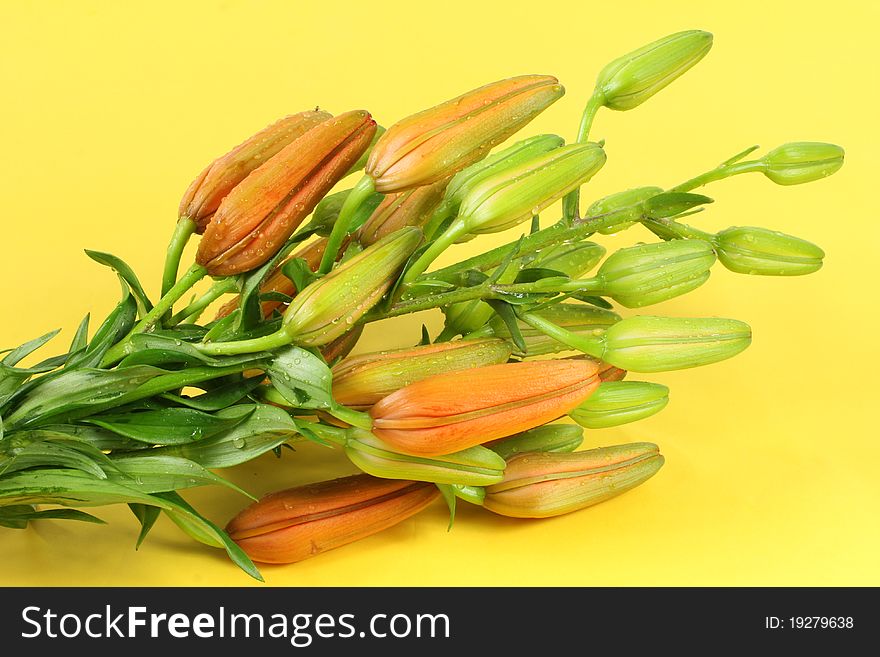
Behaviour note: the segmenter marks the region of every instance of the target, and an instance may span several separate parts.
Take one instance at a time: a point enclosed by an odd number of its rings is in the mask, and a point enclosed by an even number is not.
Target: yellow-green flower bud
[[[333,367],[333,394],[338,403],[353,407],[364,407],[372,405],[384,397],[408,385],[437,374],[503,363],[507,361],[511,353],[511,346],[501,339],[483,339],[446,342],[388,351],[377,352],[348,357]]]
[[[795,142],[782,145],[771,151],[759,161],[764,165],[763,172],[770,180],[781,185],[792,185],[811,182],[829,176],[842,167],[845,153],[842,147],[832,144],[817,142]]]
[[[462,200],[458,217],[449,229],[459,234],[466,233],[478,234],[498,232],[514,226],[536,215],[543,209],[586,182],[601,169],[607,157],[600,145],[593,143],[563,146],[501,171],[475,185]]]
[[[679,77],[701,60],[709,51],[713,42],[712,33],[696,30],[689,30],[669,35],[610,62],[599,74],[594,94],[600,98],[605,106],[615,110],[629,110],[641,104]]]
[[[455,212],[463,200],[473,188],[484,180],[501,171],[562,146],[565,142],[560,136],[549,134],[541,134],[522,140],[464,169],[453,176],[447,187],[440,210],[444,212]]]
[[[705,365],[727,359],[743,351],[751,343],[751,331],[748,325],[738,320],[718,318],[675,318],[651,316],[637,316],[624,319],[608,328],[603,335],[596,338],[602,347],[588,353],[622,369],[637,372],[661,372]]]
[[[604,330],[610,327],[621,319],[619,315],[611,311],[590,305],[559,303],[532,313],[576,335],[594,336],[604,334]],[[516,356],[537,356],[568,351],[572,348],[524,322],[519,320],[518,325],[527,348],[526,353],[521,353],[514,347]],[[510,331],[500,317],[494,317],[489,323],[495,335],[507,340],[511,339]]]
[[[738,273],[787,276],[809,274],[821,268],[823,263],[824,251],[814,244],[805,240],[779,232],[757,227],[732,227],[718,233],[715,238],[715,242],[719,260],[726,268]]]
[[[290,304],[283,317],[282,330],[293,343],[303,346],[319,346],[329,343],[345,333],[382,298],[394,283],[400,270],[418,246],[422,238],[421,230],[414,227],[407,227],[382,239],[342,264],[328,274],[309,285],[298,294]]]
[[[709,278],[711,266],[715,263],[715,254],[711,245],[701,240],[673,240],[673,241],[639,245],[621,249],[610,256],[599,269],[596,277],[599,294],[610,297],[626,307],[635,308],[650,305],[682,295],[702,285]]]
[[[578,448],[583,441],[583,431],[581,427],[569,424],[549,424],[522,432],[513,436],[489,443],[485,446],[507,460],[521,453],[532,452],[571,452]]]
[[[598,429],[622,425],[648,417],[662,410],[668,403],[669,388],[660,384],[636,381],[615,381],[601,383],[598,389],[583,403],[577,408],[569,413],[570,417],[583,427],[591,429]]]
[[[468,486],[485,486],[501,481],[506,464],[503,458],[491,450],[481,446],[476,446],[447,455],[428,458],[401,454],[369,432],[362,430],[352,430],[344,449],[347,456],[361,470],[376,477],[422,481],[444,484],[458,484]]]
[[[508,461],[503,480],[497,484],[487,487],[483,504],[486,509],[505,516],[530,518],[542,518],[560,515],[581,509],[612,498],[637,486],[653,476],[663,465],[664,459],[656,445],[649,443],[635,443],[571,453],[545,453],[537,452],[521,454]]]
[[[643,211],[643,203],[649,199],[663,192],[663,188],[646,186],[615,193],[595,201],[586,211],[586,218],[589,219],[613,213],[617,216],[613,222],[601,228],[597,231],[602,234],[612,234],[629,227],[641,218]]]

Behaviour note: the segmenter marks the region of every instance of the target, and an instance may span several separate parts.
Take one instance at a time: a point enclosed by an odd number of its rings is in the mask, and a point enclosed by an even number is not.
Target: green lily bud
[[[560,136],[549,134],[534,136],[520,141],[464,169],[453,176],[448,185],[440,209],[447,217],[456,212],[462,201],[476,185],[500,171],[513,167],[534,157],[551,151],[563,145],[564,141]]]
[[[569,244],[563,243],[546,248],[540,251],[536,258],[528,263],[528,267],[532,268],[537,267],[558,271],[574,279],[593,269],[604,256],[606,251],[604,247],[593,242],[585,241]]]
[[[642,204],[649,199],[663,192],[663,188],[646,186],[615,193],[595,201],[586,211],[586,218],[592,218],[616,212],[617,216],[614,222],[603,227],[597,231],[602,234],[612,234],[629,227],[639,220],[643,213]]]
[[[598,429],[622,425],[648,417],[662,410],[668,403],[668,387],[660,384],[636,381],[602,382],[598,389],[581,405],[569,413],[570,417],[583,427],[591,429]]]
[[[533,157],[512,167],[506,167],[498,173],[483,180],[472,188],[462,201],[458,217],[447,232],[484,234],[504,231],[536,215],[542,210],[592,178],[604,165],[606,156],[602,147],[594,143],[564,145],[544,154]]]
[[[682,295],[702,285],[709,278],[711,266],[715,263],[715,253],[711,245],[701,240],[674,240],[672,241],[638,245],[621,249],[607,258],[597,273],[596,280],[599,294],[609,296],[626,307],[635,308],[650,305]]]
[[[821,248],[805,240],[779,232],[756,227],[732,227],[718,233],[715,238],[715,242],[719,260],[725,267],[734,272],[751,274],[788,276],[808,274],[816,271],[822,267],[824,252]]]
[[[751,343],[751,331],[748,325],[738,320],[717,318],[674,318],[651,316],[637,316],[625,319],[611,326],[598,340],[603,345],[597,352],[590,354],[623,369],[638,372],[661,372],[705,365],[727,359],[743,351]]]
[[[664,458],[656,445],[648,443],[635,443],[571,453],[523,453],[508,461],[503,480],[497,484],[487,487],[483,505],[486,509],[505,516],[535,518],[551,517],[575,511],[612,498],[639,485],[654,475],[664,465]]]
[[[604,330],[621,320],[619,315],[611,311],[590,305],[559,303],[532,313],[576,335],[593,336],[597,334],[604,334]],[[514,354],[518,356],[537,356],[568,351],[573,348],[520,320],[518,325],[527,348],[526,352],[521,353],[514,346]],[[496,316],[489,322],[495,336],[508,340],[512,339],[511,333],[501,318]]]
[[[521,453],[532,452],[571,452],[578,448],[583,442],[583,431],[581,427],[569,424],[549,424],[525,431],[510,437],[487,443],[487,447],[506,460]]]
[[[683,74],[701,60],[709,51],[713,42],[712,33],[696,30],[689,30],[669,35],[623,56],[606,65],[599,74],[594,94],[600,97],[604,106],[614,110],[628,110],[640,105]]]
[[[770,180],[781,185],[792,185],[811,182],[829,176],[842,167],[845,153],[842,147],[832,144],[817,142],[795,142],[782,145],[771,151],[759,161],[764,165],[763,172]]]
[[[467,486],[486,486],[501,481],[506,464],[503,458],[485,447],[477,446],[447,455],[428,458],[401,454],[369,432],[362,430],[352,430],[344,449],[347,456],[358,468],[371,475],[383,478],[412,480],[446,484],[459,484]]]
[[[284,314],[281,331],[294,343],[303,346],[319,346],[329,343],[347,332],[355,322],[368,312],[392,286],[400,270],[418,246],[422,238],[421,230],[414,227],[406,227],[380,240],[345,262],[329,273],[306,287],[293,300]]]

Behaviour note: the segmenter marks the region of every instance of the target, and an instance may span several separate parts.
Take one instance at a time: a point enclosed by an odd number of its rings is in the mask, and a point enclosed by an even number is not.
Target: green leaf
[[[598,307],[605,309],[612,309],[613,305],[602,297],[579,293],[572,293],[571,297]]]
[[[25,528],[30,520],[51,519],[63,519],[87,522],[98,524],[106,524],[105,521],[90,514],[75,509],[53,509],[36,511],[32,505],[10,505],[8,506],[0,506],[0,525],[12,528]]]
[[[64,467],[79,470],[99,479],[106,479],[107,475],[104,470],[94,457],[61,441],[45,440],[28,444],[17,450],[13,456],[5,461],[0,461],[0,476],[29,468],[44,467]],[[98,452],[104,461],[109,459],[103,453]]]
[[[297,290],[302,290],[318,278],[304,258],[295,258],[285,262],[281,267],[281,271],[286,277],[292,281]]]
[[[527,353],[527,347],[519,327],[519,322],[514,310],[511,305],[503,301],[497,300],[486,300],[490,306],[506,325],[510,333],[511,339],[521,353]]]
[[[126,451],[143,449],[147,447],[142,443],[125,438],[96,426],[64,424],[50,424],[39,428],[16,431],[14,435],[15,439],[23,444],[45,440],[72,440],[105,456],[103,451]]]
[[[118,365],[122,367],[140,365],[162,366],[174,364],[183,365],[204,365],[214,367],[227,367],[239,364],[254,363],[270,358],[271,354],[267,352],[259,352],[234,356],[213,357],[202,352],[192,345],[181,340],[153,334],[138,334],[131,337],[132,352]]]
[[[331,388],[332,376],[329,368],[321,358],[306,350],[295,346],[290,346],[278,352],[266,371],[274,387],[292,405],[299,408],[318,409],[327,409],[333,406]]]
[[[561,283],[571,278],[563,272],[551,269],[543,268],[527,268],[519,271],[514,281],[515,284],[526,283],[531,283],[539,280],[551,278],[559,278]]]
[[[86,249],[85,253],[93,260],[112,269],[128,284],[137,300],[142,314],[145,314],[151,310],[153,306],[136,275],[129,265],[117,257],[111,254]]]
[[[112,459],[118,472],[108,472],[109,479],[116,482],[136,489],[144,493],[153,493],[207,485],[222,485],[253,499],[253,497],[234,484],[191,460],[177,456],[156,454],[154,449],[148,451],[125,455]]]
[[[104,414],[90,417],[86,421],[133,440],[155,445],[173,445],[189,443],[213,436],[229,429],[247,418],[249,411],[238,406],[239,414],[221,417],[190,408],[175,408],[118,414]]]
[[[69,349],[69,357],[86,348],[88,344],[88,332],[90,321],[90,315],[88,312],[79,325],[71,342]]]
[[[665,192],[654,196],[645,201],[646,216],[652,219],[663,219],[673,217],[688,211],[698,206],[714,202],[712,198],[703,195],[684,192]]]
[[[449,509],[449,522],[447,531],[451,531],[454,524],[457,500],[453,486],[449,484],[435,484],[440,491]]]
[[[284,410],[267,404],[249,404],[244,406],[253,411],[245,420],[227,432],[194,443],[162,447],[151,450],[150,454],[172,455],[184,457],[202,465],[207,468],[224,468],[244,463],[271,450],[299,434],[296,423]],[[218,416],[240,413],[239,407],[231,407],[218,412]]]
[[[262,319],[262,312],[259,297],[260,286],[268,275],[274,271],[277,267],[297,245],[312,233],[303,232],[295,234],[267,263],[250,273],[243,275],[239,300],[239,312],[236,316],[236,329],[249,329],[259,324]]]
[[[165,337],[186,342],[201,342],[209,330],[206,327],[195,324],[179,324],[174,327],[154,330],[150,335]]]
[[[259,581],[264,581],[260,573],[251,560],[245,553],[225,532],[212,522],[202,516],[177,493],[170,492],[157,494],[156,496],[174,504],[172,508],[164,509],[166,513],[179,527],[196,540],[211,545],[223,547],[232,561],[250,576]]]
[[[101,325],[93,337],[87,348],[76,354],[72,355],[65,365],[66,369],[97,367],[101,362],[106,352],[129,333],[137,318],[137,303],[126,288],[122,299]]]
[[[137,503],[129,503],[129,507],[141,525],[141,529],[138,536],[136,544],[136,551],[140,547],[159,516],[161,512],[160,508]]]
[[[423,346],[430,345],[431,343],[430,335],[426,325],[422,324],[421,329],[421,339],[417,346]]]
[[[29,341],[9,351],[6,355],[0,362],[1,363],[10,367],[15,365],[23,359],[47,343],[59,333],[61,329],[57,329],[39,337]]]
[[[29,393],[12,414],[7,417],[7,421],[12,425],[18,424],[22,426],[47,421],[84,408],[94,407],[95,412],[99,412],[105,404],[118,401],[117,405],[125,404],[125,393],[131,392],[137,389],[144,383],[165,373],[163,370],[151,366],[141,365],[110,370],[88,369],[87,368],[66,370]]]
[[[498,282],[519,253],[525,236],[521,236],[520,238],[509,250],[499,265],[491,274],[488,280],[490,284],[494,284]]]
[[[286,304],[291,302],[293,298],[289,295],[276,291],[271,291],[260,294],[260,302],[276,302]]]
[[[198,410],[211,412],[224,409],[240,401],[261,385],[265,378],[263,375],[248,378],[244,378],[234,382],[222,385],[206,393],[193,397],[181,396],[168,393],[162,395],[162,398],[177,404]]]

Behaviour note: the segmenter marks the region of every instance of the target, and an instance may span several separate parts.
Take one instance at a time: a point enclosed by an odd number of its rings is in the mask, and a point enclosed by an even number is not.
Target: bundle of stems
[[[668,404],[668,389],[657,382],[622,380],[629,372],[652,373],[712,364],[741,352],[752,340],[749,326],[734,319],[621,315],[616,308],[639,309],[688,293],[706,282],[716,261],[735,272],[757,275],[803,275],[822,268],[823,250],[808,241],[761,227],[734,227],[712,234],[684,222],[713,201],[695,190],[738,174],[756,172],[783,186],[819,180],[841,168],[844,153],[836,144],[791,142],[752,159],[753,146],[681,184],[626,189],[581,208],[581,188],[606,165],[605,144],[589,141],[592,122],[601,108],[624,112],[640,105],[698,63],[713,45],[710,33],[694,30],[673,34],[618,58],[602,69],[571,144],[555,134],[533,135],[496,149],[565,93],[552,75],[526,75],[493,82],[381,129],[364,109],[333,115],[317,109],[286,116],[211,163],[186,190],[167,252],[159,296],[149,296],[132,268],[115,255],[89,250],[86,255],[117,273],[122,289],[120,301],[93,333],[87,314],[64,353],[27,365],[58,330],[4,352],[0,365],[0,526],[19,529],[46,518],[103,522],[81,508],[126,503],[140,524],[139,545],[162,512],[198,542],[221,548],[252,577],[261,578],[253,562],[292,562],[361,538],[407,518],[442,495],[453,514],[458,499],[513,517],[546,517],[581,509],[636,487],[664,464],[658,446],[645,442],[579,451],[584,432],[647,418]],[[222,528],[189,505],[179,491],[209,484],[238,488],[219,472],[306,438],[341,450],[364,474],[282,491],[255,502]],[[350,355],[367,323],[432,309],[444,312],[445,324],[439,335],[395,336],[383,352]],[[437,270],[432,262],[455,244],[520,225],[528,227],[519,238]],[[640,224],[652,238],[609,254],[595,239]],[[179,274],[182,253],[194,235],[201,235],[195,263]],[[562,217],[543,227],[540,213],[562,200]],[[187,303],[180,301],[208,277],[210,286]],[[218,300],[224,302],[216,315],[201,319]]]

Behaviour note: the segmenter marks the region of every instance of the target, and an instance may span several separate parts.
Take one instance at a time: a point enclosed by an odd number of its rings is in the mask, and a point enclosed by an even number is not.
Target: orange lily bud
[[[284,243],[320,200],[347,171],[369,145],[377,125],[367,111],[353,111],[327,120],[316,126],[288,145],[249,175],[225,197],[208,225],[195,259],[213,275],[231,275],[251,270],[269,260]]]
[[[501,364],[436,375],[409,385],[385,397],[371,408],[373,434],[402,452],[422,456],[434,456],[447,454],[536,427],[559,418],[585,401],[599,385],[598,365],[589,360],[546,360]]]
[[[512,135],[564,94],[564,89],[555,77],[542,75],[526,75],[503,80],[483,86],[434,107],[407,117],[389,128],[377,142],[367,162],[366,173],[373,179],[376,191],[388,193],[436,182],[482,159],[492,148]]]
[[[260,294],[276,292],[293,297],[297,291],[295,285],[282,271],[283,262],[273,273],[266,277],[260,288]],[[284,262],[298,258],[304,259],[311,270],[315,271],[320,263],[327,242],[326,238],[321,238],[292,253]],[[219,319],[226,316],[238,307],[239,299],[235,297],[221,307],[215,319]],[[272,300],[262,302],[262,312],[264,317],[269,317],[275,309],[283,303],[279,301]]]
[[[639,485],[655,474],[665,462],[656,445],[649,443],[634,443],[571,453],[536,452],[519,454],[508,460],[503,481],[487,488],[483,504],[486,509],[502,515],[525,518],[541,518],[555,516],[581,509],[614,497]]]
[[[327,112],[315,110],[303,112],[285,117],[257,133],[206,167],[190,185],[184,194],[179,207],[179,216],[192,219],[196,224],[196,231],[199,235],[204,232],[210,220],[225,196],[252,172],[292,142],[320,123],[333,117]]]
[[[357,234],[358,241],[366,247],[385,236],[407,226],[424,227],[442,200],[446,186],[449,182],[448,178],[435,183],[387,195],[376,208]]]
[[[437,487],[428,483],[375,478],[368,475],[356,475],[284,490],[268,495],[240,512],[226,527],[227,534],[254,560],[265,563],[293,563],[371,535],[405,520],[423,509],[439,495]]]
[[[405,386],[433,375],[506,362],[511,354],[511,348],[508,342],[498,339],[484,339],[441,343],[365,354],[348,358],[333,367],[333,394],[337,402],[352,407],[366,407],[376,403],[384,397]]]

